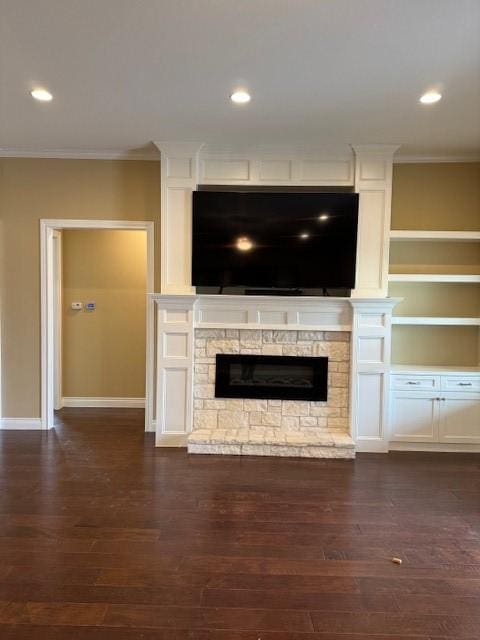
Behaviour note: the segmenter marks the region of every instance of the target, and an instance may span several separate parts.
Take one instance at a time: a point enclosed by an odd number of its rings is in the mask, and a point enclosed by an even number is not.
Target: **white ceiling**
[[[305,144],[317,146],[350,143],[401,143],[403,155],[474,156],[480,153],[480,0],[0,0],[0,147],[12,150],[131,150],[147,147],[152,140],[196,141],[233,144]],[[418,96],[431,86],[440,86],[444,97],[436,106],[419,105]],[[240,85],[252,91],[252,103],[241,107],[230,104],[229,93]],[[50,104],[35,103],[28,92],[36,85],[47,87],[55,96]]]

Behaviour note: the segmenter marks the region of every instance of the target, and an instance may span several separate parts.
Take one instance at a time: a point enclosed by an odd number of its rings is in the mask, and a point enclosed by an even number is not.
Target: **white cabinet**
[[[474,393],[444,393],[440,402],[439,431],[439,441],[446,443],[480,443],[480,394]]]
[[[391,428],[390,435],[390,439],[397,441],[420,442],[438,442],[438,423],[439,403],[431,393],[427,392],[394,392],[391,408],[390,419]]]
[[[434,376],[430,375],[421,376],[415,375],[410,376],[393,374],[391,381],[392,391],[390,405],[390,441],[396,441],[425,443],[480,444],[480,394],[477,390],[480,380],[480,375],[467,377],[447,375]],[[417,382],[407,392],[407,381]],[[429,386],[432,391],[425,391]]]

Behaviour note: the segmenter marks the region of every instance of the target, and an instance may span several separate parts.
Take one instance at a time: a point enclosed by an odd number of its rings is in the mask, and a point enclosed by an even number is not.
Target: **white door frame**
[[[54,325],[54,409],[58,410],[63,407],[62,396],[62,335],[63,315],[62,311],[63,307],[62,302],[63,295],[62,250],[62,231],[55,229],[53,232],[53,268],[54,300],[55,312],[53,317]]]
[[[54,279],[55,275],[53,242],[54,232],[68,229],[144,230],[147,235],[147,292],[146,323],[146,371],[145,394],[145,431],[154,431],[153,407],[154,343],[154,320],[152,296],[154,292],[154,222],[148,221],[49,219],[40,219],[40,244],[41,314],[41,419],[42,429],[49,429],[54,427],[54,405],[55,313]]]

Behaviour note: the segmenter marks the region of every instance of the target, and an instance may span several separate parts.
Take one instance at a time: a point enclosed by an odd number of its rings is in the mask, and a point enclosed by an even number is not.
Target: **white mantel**
[[[385,428],[387,417],[389,367],[390,361],[391,311],[398,300],[390,298],[337,298],[323,297],[168,295],[156,294],[151,297],[156,306],[157,346],[156,362],[157,372],[156,397],[157,416],[156,427],[156,445],[161,446],[184,446],[192,427],[194,344],[194,330],[200,328],[347,331],[351,333],[350,376],[350,431],[358,451],[387,451]]]

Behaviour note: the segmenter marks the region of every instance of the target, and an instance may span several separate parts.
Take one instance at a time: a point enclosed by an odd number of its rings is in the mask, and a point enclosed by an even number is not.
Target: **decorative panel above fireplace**
[[[244,398],[322,401],[327,401],[328,373],[328,357],[320,357],[272,356],[225,354],[216,354],[215,396],[219,398]]]

